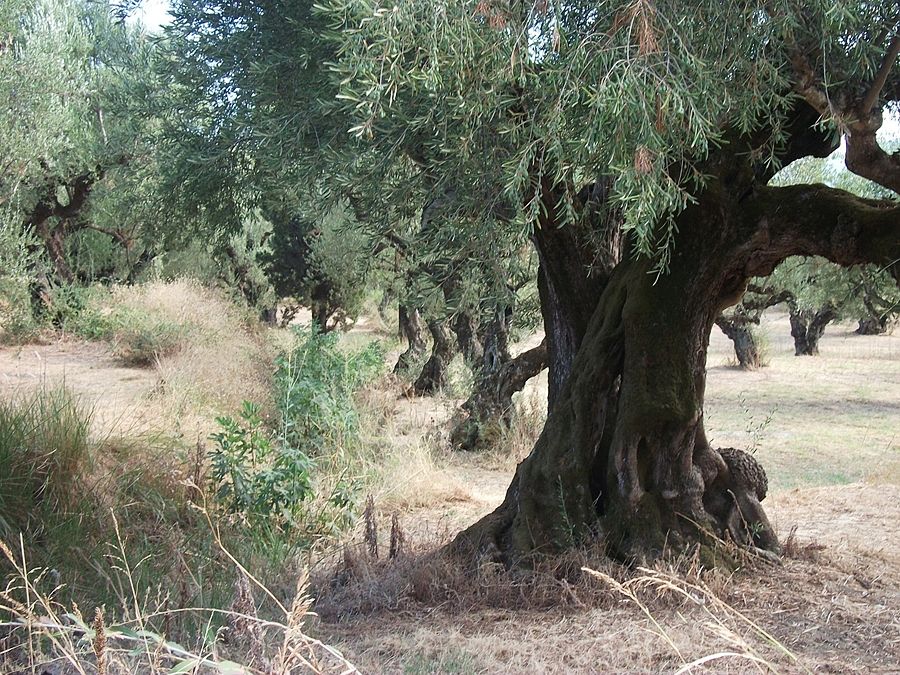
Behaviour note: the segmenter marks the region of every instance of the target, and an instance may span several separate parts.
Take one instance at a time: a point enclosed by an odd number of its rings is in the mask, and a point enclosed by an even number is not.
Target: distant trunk
[[[758,369],[762,365],[758,346],[754,335],[749,325],[735,318],[729,318],[721,314],[714,322],[732,342],[740,367],[749,370]]]
[[[407,341],[408,347],[399,357],[393,369],[394,374],[406,374],[410,367],[418,362],[424,354],[427,347],[424,336],[424,326],[419,311],[414,307],[400,304],[398,314],[398,320],[400,333]]]
[[[538,346],[512,358],[508,349],[508,317],[502,315],[495,318],[489,325],[484,335],[484,348],[480,367],[476,371],[476,381],[471,394],[461,407],[461,413],[451,431],[451,442],[454,447],[465,450],[480,450],[492,446],[503,432],[509,428],[514,417],[513,395],[522,390],[528,380],[540,373],[546,367],[548,352],[545,341]]]
[[[330,308],[327,302],[313,300],[312,305],[312,320],[314,324],[321,333],[327,333],[332,329],[328,325],[328,321],[330,314]]]
[[[56,276],[60,281],[70,284],[74,281],[74,275],[66,259],[65,248],[67,229],[65,221],[51,227],[46,219],[36,230],[43,243],[48,256],[53,265]]]
[[[884,334],[887,330],[887,318],[885,317],[880,318],[872,317],[858,319],[858,327],[855,332],[861,335],[877,335]]]
[[[836,318],[836,312],[833,306],[827,306],[815,311],[798,309],[794,304],[790,306],[790,316],[791,334],[794,340],[795,356],[806,355],[812,356],[819,354],[818,343],[824,332],[827,325]]]
[[[458,313],[453,322],[452,328],[457,337],[458,346],[468,366],[474,370],[478,369],[483,358],[484,350],[478,336],[478,328],[474,319],[470,313],[462,311]]]
[[[385,290],[379,302],[377,310],[381,319],[385,324],[389,323],[390,317],[388,312],[392,302],[396,300],[396,295],[389,290]],[[400,337],[403,337],[402,333]]]
[[[434,320],[428,322],[428,328],[433,340],[431,355],[424,365],[413,386],[413,392],[418,395],[433,395],[447,388],[449,381],[449,366],[455,354],[455,346],[452,334],[448,328],[446,320]]]
[[[892,310],[896,311],[896,306],[880,297],[870,288],[866,287],[863,292],[862,302],[867,312],[868,316],[860,319],[856,333],[863,335],[877,335],[887,332],[888,325]],[[888,308],[885,310],[881,310],[876,306],[876,302],[883,307]]]

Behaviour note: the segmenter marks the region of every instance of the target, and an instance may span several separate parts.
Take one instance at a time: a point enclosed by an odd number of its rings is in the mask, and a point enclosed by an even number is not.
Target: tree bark
[[[401,303],[398,312],[398,322],[401,335],[407,340],[408,345],[406,350],[401,353],[393,370],[394,374],[402,374],[407,373],[410,367],[421,359],[427,348],[424,336],[424,329],[419,311],[414,307],[408,306]]]
[[[715,536],[771,553],[779,551],[777,538],[760,503],[768,491],[765,473],[754,457],[734,448],[712,448],[702,427],[708,338],[716,316],[742,296],[749,278],[768,275],[779,262],[792,255],[820,255],[845,266],[869,261],[884,264],[900,256],[900,206],[863,199],[823,186],[768,187],[756,184],[753,167],[712,159],[710,169],[719,171],[692,205],[676,217],[678,240],[667,272],[656,279],[647,260],[624,254],[604,286],[564,384],[533,451],[519,466],[502,506],[459,535],[450,548],[462,554],[493,557],[512,565],[601,537],[610,555],[630,561],[657,558],[668,548],[680,553],[697,545],[705,566],[729,561]]]
[[[71,284],[75,277],[66,259],[65,243],[67,232],[67,221],[63,221],[51,227],[48,220],[44,220],[35,230],[44,244],[48,257],[53,265],[55,274],[59,280],[67,284]]]
[[[754,335],[749,325],[734,317],[728,317],[721,315],[715,319],[715,323],[732,342],[738,362],[740,367],[749,370],[755,370],[762,366],[759,349]]]
[[[799,309],[795,304],[791,303],[790,308],[790,316],[791,334],[794,340],[795,350],[795,356],[813,356],[819,354],[818,344],[828,324],[835,319],[837,315],[834,307],[829,305],[814,311]]]
[[[508,349],[508,319],[504,316],[497,316],[490,324],[489,330],[485,331],[481,366],[476,371],[476,381],[471,394],[461,407],[461,413],[455,421],[450,436],[452,445],[459,449],[471,451],[485,449],[496,443],[502,433],[510,427],[514,417],[513,395],[522,390],[529,379],[537,375],[546,367],[548,354],[546,339],[539,345],[512,358]]]
[[[476,321],[469,312],[462,311],[457,314],[452,323],[452,328],[457,337],[457,342],[461,353],[467,364],[474,370],[478,369],[483,359],[484,354],[484,350],[478,336],[478,327]]]
[[[891,315],[897,311],[897,305],[880,297],[875,290],[867,284],[863,287],[862,303],[868,315],[859,319],[858,326],[856,333],[863,335],[877,335],[886,333]]]
[[[563,204],[561,189],[551,184],[548,178],[543,178],[533,188],[541,202],[538,220],[532,239],[539,256],[538,288],[548,352],[548,409],[554,405],[570,375],[573,362],[601,293],[613,269],[621,258],[623,240],[616,218],[603,215],[609,187],[608,181],[602,179],[585,187],[580,193],[577,206],[594,230],[593,236],[574,227],[561,227]]]
[[[55,182],[48,182],[42,187],[43,193],[25,220],[25,224],[33,228],[43,241],[50,259],[60,280],[70,283],[75,279],[65,255],[65,239],[70,230],[86,227],[79,220],[96,183],[105,176],[105,168],[98,166],[94,171],[81,174],[76,176],[61,186]],[[60,186],[66,189],[68,200],[66,204],[59,203],[57,195]]]
[[[880,319],[872,317],[858,319],[858,326],[855,332],[860,335],[880,335],[886,333],[887,329],[887,323],[886,318]]]
[[[447,388],[449,381],[449,366],[455,354],[455,346],[453,338],[445,320],[434,320],[428,322],[428,328],[433,340],[431,354],[413,385],[412,391],[418,395],[433,395]]]

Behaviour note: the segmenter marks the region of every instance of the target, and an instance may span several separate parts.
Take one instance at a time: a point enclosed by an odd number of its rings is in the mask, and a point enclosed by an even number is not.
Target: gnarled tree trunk
[[[476,371],[476,381],[471,394],[461,407],[461,414],[455,422],[450,435],[452,445],[462,450],[476,450],[490,447],[512,423],[514,415],[513,395],[523,389],[528,380],[540,373],[547,365],[546,340],[537,347],[527,350],[513,358],[508,351],[508,320],[506,316],[497,316],[485,332],[481,366]]]
[[[837,315],[835,309],[829,305],[816,311],[802,310],[791,304],[790,313],[791,334],[794,340],[795,356],[806,355],[812,356],[819,354],[818,344],[828,324],[835,319]]]
[[[762,364],[759,349],[750,326],[736,318],[720,315],[714,322],[733,343],[736,356],[740,367],[749,370],[758,369]]]
[[[879,335],[884,334],[887,330],[887,322],[886,317],[879,318],[873,317],[867,317],[858,320],[858,326],[855,332],[861,335]]]
[[[418,309],[401,303],[398,312],[398,322],[401,335],[407,340],[408,347],[398,358],[393,370],[394,374],[406,373],[412,365],[418,362],[425,353],[427,346],[424,335],[424,326]]]
[[[452,334],[445,320],[433,320],[428,322],[428,328],[433,340],[431,354],[413,385],[412,391],[418,395],[433,395],[445,389],[449,383],[449,366],[455,354],[455,346]]]
[[[666,273],[656,278],[648,261],[626,254],[604,284],[575,358],[534,450],[519,466],[502,506],[459,535],[452,547],[456,552],[495,557],[511,565],[539,554],[556,552],[600,535],[610,553],[621,559],[653,559],[669,548],[681,551],[698,544],[705,565],[722,560],[715,536],[772,553],[779,550],[778,540],[760,504],[768,489],[765,473],[753,457],[737,449],[711,447],[702,426],[708,341],[714,320],[723,309],[739,300],[750,277],[767,275],[786,257],[799,254],[821,255],[843,265],[891,260],[900,254],[900,208],[855,197],[823,186],[768,187],[756,184],[752,169],[736,162],[710,165],[719,172],[694,204],[677,216],[678,243]]]

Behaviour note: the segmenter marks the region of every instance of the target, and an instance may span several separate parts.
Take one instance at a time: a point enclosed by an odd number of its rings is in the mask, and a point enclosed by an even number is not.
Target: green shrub
[[[317,535],[326,535],[343,527],[352,520],[356,491],[354,481],[346,479],[349,461],[344,451],[359,444],[358,417],[353,399],[354,393],[382,370],[384,358],[380,345],[372,344],[359,351],[341,351],[336,334],[323,335],[311,329],[298,333],[299,341],[290,353],[278,359],[276,381],[279,420],[276,430],[266,430],[257,405],[245,401],[238,418],[222,417],[216,419],[221,430],[210,437],[216,444],[210,453],[213,486],[217,502],[227,513],[238,514],[257,526],[272,526],[281,531],[290,530],[308,540]]]
[[[30,232],[23,232],[19,226],[14,212],[8,206],[0,209],[0,337],[5,342],[22,343],[34,338],[40,329],[32,314],[30,285],[33,277],[32,268],[40,263],[39,259],[37,241]]]
[[[242,513],[253,519],[274,517],[279,523],[292,524],[302,502],[312,496],[310,476],[311,461],[303,452],[295,448],[272,443],[260,417],[259,406],[245,401],[238,420],[228,417],[217,418],[221,431],[210,436],[216,445],[211,454],[212,474],[218,502],[232,513]]]
[[[311,456],[332,456],[358,443],[358,416],[353,399],[354,393],[382,372],[384,365],[384,352],[380,343],[373,342],[358,351],[342,351],[338,346],[339,335],[333,333],[323,334],[312,328],[297,331],[298,343],[290,353],[278,359],[276,375],[276,399],[281,425],[279,433],[285,444],[301,448]]]
[[[32,394],[0,402],[0,524],[0,538],[8,540],[42,522],[48,513],[55,513],[71,507],[83,491],[78,481],[90,460],[89,434],[92,412],[78,401],[67,388],[58,387],[51,389],[42,389]]]

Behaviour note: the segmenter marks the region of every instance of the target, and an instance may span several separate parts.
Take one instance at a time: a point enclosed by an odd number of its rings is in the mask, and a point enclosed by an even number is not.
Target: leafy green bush
[[[349,461],[343,453],[359,444],[358,416],[353,399],[354,392],[380,372],[385,361],[380,345],[374,343],[359,351],[344,351],[338,348],[338,334],[321,334],[312,329],[298,332],[299,341],[290,353],[278,359],[276,377],[278,424],[275,430],[266,429],[258,405],[245,401],[238,418],[222,417],[216,419],[221,430],[211,436],[215,445],[210,454],[213,484],[217,501],[229,514],[239,514],[251,522],[310,535],[321,534],[345,526],[352,518],[355,494],[354,482],[345,478]]]
[[[0,336],[6,342],[23,342],[34,337],[39,328],[32,314],[30,286],[32,276],[31,268],[38,263],[38,255],[34,252],[37,247],[35,238],[28,232],[23,232],[14,224],[15,216],[8,208],[0,209]]]
[[[0,537],[8,540],[44,520],[48,512],[56,512],[72,505],[81,490],[78,478],[90,460],[89,433],[92,415],[65,387],[42,389],[32,394],[0,402],[0,527]]]
[[[374,341],[359,351],[343,351],[338,348],[339,335],[332,333],[324,334],[312,328],[297,331],[298,343],[291,353],[278,359],[275,381],[281,428],[279,434],[285,444],[301,448],[312,456],[334,456],[358,443],[358,417],[353,398],[354,393],[382,372],[384,365],[384,351],[380,343]]]
[[[218,501],[231,513],[242,513],[250,517],[274,517],[281,523],[292,523],[301,503],[313,495],[310,477],[311,460],[298,449],[273,443],[263,425],[258,405],[245,401],[238,419],[224,417],[216,418],[222,430],[211,437],[216,444],[211,454],[212,472]]]

